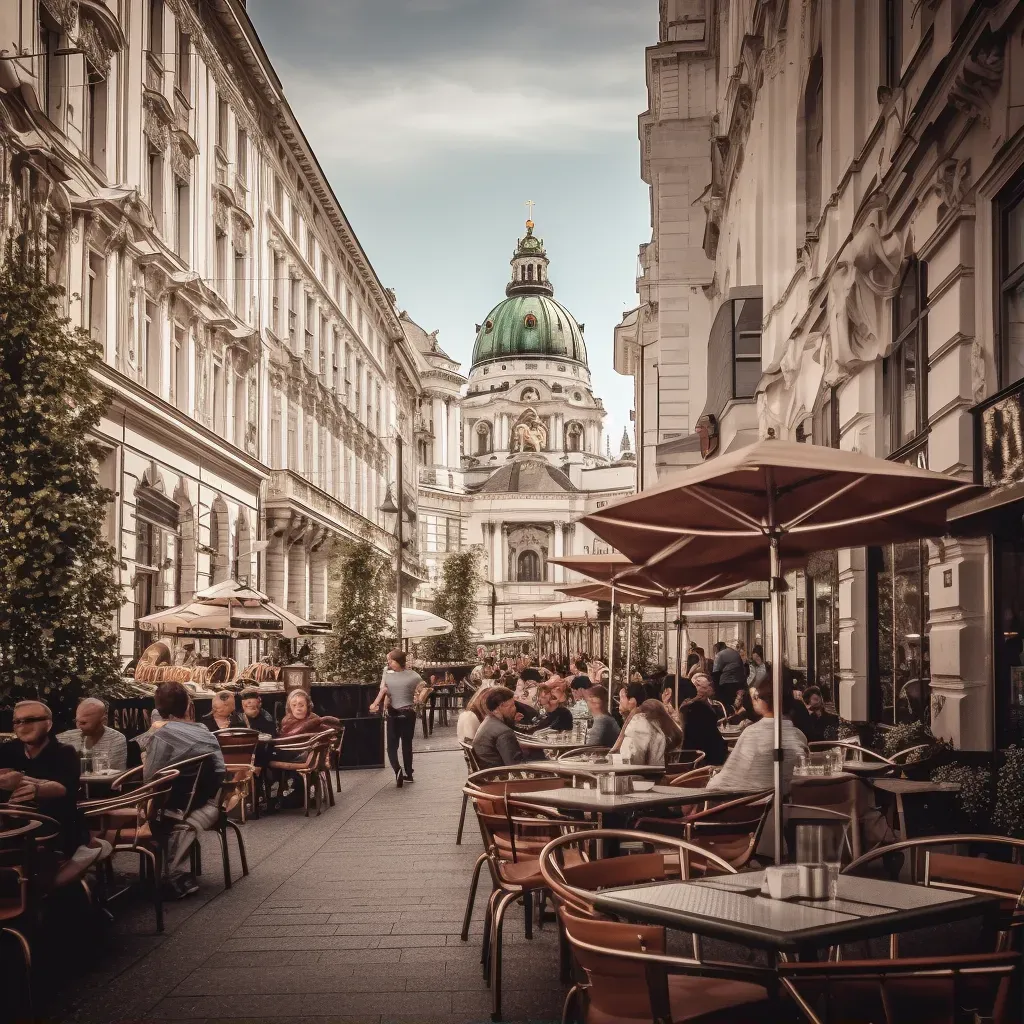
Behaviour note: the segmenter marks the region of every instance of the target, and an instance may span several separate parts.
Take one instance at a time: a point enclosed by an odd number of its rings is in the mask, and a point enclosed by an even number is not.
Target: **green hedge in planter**
[[[1014,745],[1004,751],[996,785],[995,805],[992,816],[992,824],[999,833],[1012,838],[1024,838],[1024,749]]]
[[[991,814],[995,797],[992,771],[988,768],[958,763],[951,763],[936,768],[931,775],[932,781],[958,783],[962,789],[955,795],[955,803],[960,815],[954,831],[987,833],[991,831]]]

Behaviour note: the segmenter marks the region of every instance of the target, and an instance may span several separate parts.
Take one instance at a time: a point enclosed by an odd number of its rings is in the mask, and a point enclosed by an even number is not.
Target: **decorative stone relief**
[[[87,59],[94,69],[105,75],[109,73],[111,54],[96,25],[90,19],[80,21],[77,39],[78,46],[85,54]]]
[[[521,414],[512,428],[510,449],[513,453],[531,450],[541,453],[547,446],[547,430],[534,409],[530,407]]]
[[[986,361],[984,347],[976,336],[971,343],[970,361],[972,393],[975,404],[979,403],[987,396],[987,380]]]
[[[988,123],[987,110],[992,96],[998,88],[1004,69],[1004,38],[1002,34],[993,32],[987,25],[956,76],[949,92],[949,100],[955,108],[972,117],[983,117],[984,123]]]
[[[79,0],[42,0],[43,5],[57,23],[69,33],[73,32],[79,16]]]
[[[162,152],[166,150],[168,143],[168,130],[166,125],[158,116],[153,106],[149,103],[145,103],[144,110],[143,131],[146,137],[153,146]]]
[[[941,161],[929,186],[929,190],[938,193],[946,212],[959,210],[969,186],[970,170],[970,159],[949,158]]]

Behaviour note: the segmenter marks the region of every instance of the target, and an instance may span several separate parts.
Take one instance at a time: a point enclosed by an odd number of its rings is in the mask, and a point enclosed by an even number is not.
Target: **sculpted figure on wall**
[[[896,295],[900,265],[903,259],[905,240],[894,233],[882,237],[883,211],[877,202],[885,203],[885,196],[880,196],[841,254],[830,279],[828,289],[828,333],[831,362],[825,369],[834,375],[836,369],[845,371],[879,358],[884,354],[888,332],[881,330],[887,301]]]
[[[529,451],[542,452],[547,446],[547,430],[533,408],[525,410],[513,426],[512,433],[511,449],[512,453]]]

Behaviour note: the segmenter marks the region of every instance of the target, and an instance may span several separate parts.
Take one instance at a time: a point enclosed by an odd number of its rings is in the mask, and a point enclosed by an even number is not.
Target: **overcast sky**
[[[527,199],[535,200],[536,232],[545,239],[556,297],[583,323],[596,392],[604,399],[615,453],[632,405],[632,382],[612,370],[612,328],[634,304],[637,245],[649,238],[648,190],[639,177],[637,115],[645,109],[644,48],[657,40],[657,0],[289,0],[249,0],[248,8],[293,107],[356,232],[384,284],[396,290],[400,306],[429,331],[439,329],[441,346],[468,367],[475,326],[503,296],[515,239],[523,233]]]

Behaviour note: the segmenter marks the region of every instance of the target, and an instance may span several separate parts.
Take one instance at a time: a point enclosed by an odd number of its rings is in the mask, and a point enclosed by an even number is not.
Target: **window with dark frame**
[[[149,56],[159,64],[163,64],[163,53],[164,47],[163,42],[164,0],[150,0],[149,11],[147,45],[149,52]]]
[[[893,345],[889,355],[883,361],[883,422],[882,439],[887,456],[922,436],[927,431],[927,265],[923,261],[911,260],[904,269],[897,296],[893,299]]]
[[[822,52],[820,47],[811,62],[804,97],[804,129],[805,133],[804,166],[805,233],[815,233],[821,212],[822,188],[822,166],[824,109],[823,86],[823,63]]]
[[[827,386],[823,388],[819,407],[815,417],[813,428],[816,436],[815,443],[822,447],[840,448],[839,402],[837,386]]]
[[[85,143],[86,155],[93,165],[105,172],[106,168],[107,89],[106,77],[86,61],[86,78]]]
[[[179,30],[178,35],[176,74],[176,87],[186,101],[191,104],[191,37],[189,33]]]
[[[998,197],[997,258],[999,289],[999,335],[997,341],[997,364],[1000,390],[1024,379],[1024,171],[1022,171]]]
[[[898,88],[901,74],[903,42],[902,34],[903,24],[903,0],[884,0],[883,6],[882,65],[883,80],[881,84],[891,90]]]
[[[753,300],[738,299],[733,302],[733,397],[737,399],[747,399],[755,396],[762,369],[761,356],[761,320],[762,300],[758,298]]]

